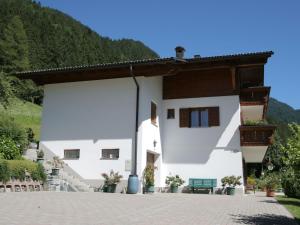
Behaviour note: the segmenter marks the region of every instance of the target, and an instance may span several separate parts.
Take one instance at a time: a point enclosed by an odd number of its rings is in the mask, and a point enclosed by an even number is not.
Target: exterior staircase
[[[43,165],[46,171],[48,184],[48,189],[51,191],[61,191],[84,192],[93,192],[94,190],[89,184],[85,183],[82,177],[71,168],[71,167],[67,165],[69,164],[63,163],[63,168],[60,168],[59,173],[59,175],[55,176],[51,174],[53,166],[52,165],[53,158],[55,155],[48,149],[44,146],[43,145],[39,147],[44,151],[44,160]],[[37,159],[37,155],[36,153],[37,149],[28,149],[25,154],[24,157],[31,160],[35,160]]]

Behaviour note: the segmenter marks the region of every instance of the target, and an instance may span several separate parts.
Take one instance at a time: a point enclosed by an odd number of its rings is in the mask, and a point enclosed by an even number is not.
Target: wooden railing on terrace
[[[273,135],[275,130],[276,126],[270,125],[243,125],[241,126],[240,127],[240,136],[241,146],[267,146],[271,144],[272,144]]]
[[[270,87],[252,87],[250,88],[245,88],[240,90],[240,100],[241,104],[265,104],[268,102],[270,90]]]

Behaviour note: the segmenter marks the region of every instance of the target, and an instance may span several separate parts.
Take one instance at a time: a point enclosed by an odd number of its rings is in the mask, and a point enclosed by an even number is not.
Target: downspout
[[[130,67],[130,74],[132,77],[135,83],[136,87],[136,107],[135,112],[136,110],[135,121],[135,134],[134,151],[134,166],[133,175],[137,175],[137,151],[138,133],[138,129],[139,111],[139,85],[134,74],[133,73],[133,69],[131,64]]]
[[[128,181],[127,192],[129,194],[134,194],[138,193],[139,189],[139,181],[137,173],[137,152],[138,132],[139,112],[139,85],[134,74],[133,73],[133,69],[131,64],[130,67],[130,74],[132,77],[136,86],[136,107],[135,112],[136,110],[135,119],[135,132],[134,151],[134,163],[133,174],[129,175]]]

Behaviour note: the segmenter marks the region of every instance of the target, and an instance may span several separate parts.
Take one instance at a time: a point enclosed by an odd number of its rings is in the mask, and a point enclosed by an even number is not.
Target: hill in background
[[[279,123],[288,123],[295,122],[300,124],[300,109],[296,110],[287,104],[279,101],[273,98],[270,98],[268,112],[267,111],[267,116],[269,120],[278,122]]]
[[[0,52],[0,65],[14,60],[13,46],[20,47],[21,44],[24,52],[24,58],[28,57],[29,63],[29,68],[21,68],[21,70],[50,68],[57,67],[92,64],[105,63],[129,60],[157,58],[158,56],[155,52],[143,44],[142,42],[129,39],[113,40],[107,37],[103,37],[71,17],[57,10],[46,7],[42,7],[40,4],[30,0],[0,0],[0,36],[2,40]],[[19,40],[13,40],[15,35],[20,37]],[[3,50],[9,53],[3,55]]]

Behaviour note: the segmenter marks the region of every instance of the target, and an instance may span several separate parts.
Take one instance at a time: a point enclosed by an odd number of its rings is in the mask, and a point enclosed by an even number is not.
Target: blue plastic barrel
[[[139,188],[139,180],[137,175],[129,175],[128,182],[127,193],[130,194],[136,194],[138,192]]]

